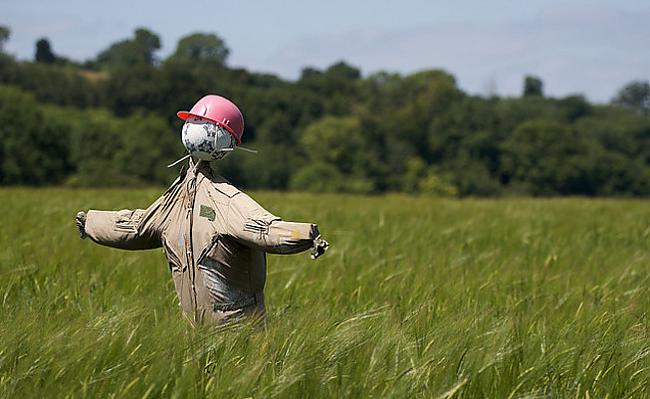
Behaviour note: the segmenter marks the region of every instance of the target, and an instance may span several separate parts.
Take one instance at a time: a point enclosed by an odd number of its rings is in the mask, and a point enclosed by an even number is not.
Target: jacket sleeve
[[[291,254],[305,251],[313,246],[313,241],[319,234],[317,226],[310,223],[286,222],[268,212],[247,195],[240,192],[231,199],[227,220],[227,228],[228,234],[241,243],[247,246],[257,248],[265,252],[279,254]]]
[[[141,209],[132,210],[104,211],[90,210],[87,214],[85,229],[87,235],[95,242],[102,245],[121,249],[134,250],[157,248],[161,246],[162,216],[160,210],[163,196],[145,210]]]

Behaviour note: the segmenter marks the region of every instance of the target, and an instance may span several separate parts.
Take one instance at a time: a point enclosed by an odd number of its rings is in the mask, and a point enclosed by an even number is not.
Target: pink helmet
[[[199,100],[189,111],[181,111],[177,112],[177,116],[183,120],[187,120],[189,116],[197,116],[211,121],[225,128],[235,139],[240,146],[244,128],[244,118],[238,107],[231,101],[223,97],[216,95],[206,95]]]

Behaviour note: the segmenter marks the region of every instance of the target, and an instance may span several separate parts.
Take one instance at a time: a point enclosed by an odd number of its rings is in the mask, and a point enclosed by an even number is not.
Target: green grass
[[[252,194],[266,208],[288,220],[316,221],[331,244],[329,253],[314,263],[307,254],[269,257],[269,275],[266,292],[269,321],[265,329],[244,325],[226,330],[192,329],[182,317],[162,251],[128,252],[105,248],[78,239],[72,216],[81,209],[116,209],[146,206],[160,190],[120,190],[4,189],[0,191],[3,215],[0,224],[0,387],[1,397],[150,397],[371,397],[606,398],[650,397],[650,292],[650,202],[639,200],[542,199],[452,200],[400,196],[368,197],[266,193]]]

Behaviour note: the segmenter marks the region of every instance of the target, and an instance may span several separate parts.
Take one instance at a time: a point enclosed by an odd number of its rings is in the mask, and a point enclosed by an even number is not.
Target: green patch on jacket
[[[205,217],[211,221],[215,221],[216,213],[214,209],[210,207],[205,205],[201,205],[200,208],[200,215],[201,217]]]

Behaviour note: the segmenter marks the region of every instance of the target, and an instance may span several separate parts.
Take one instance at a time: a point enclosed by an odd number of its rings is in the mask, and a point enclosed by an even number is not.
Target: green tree
[[[524,79],[523,96],[526,97],[536,96],[539,97],[543,97],[543,81],[539,77],[533,76],[526,76]]]
[[[461,153],[458,158],[441,166],[442,172],[439,176],[445,176],[443,182],[447,182],[452,187],[451,191],[461,196],[498,196],[504,191],[499,181],[483,162],[473,159],[466,153]]]
[[[34,98],[30,95],[10,87],[0,86],[0,184],[42,185],[60,183],[69,169],[68,129],[45,117]]]
[[[627,85],[620,89],[616,96],[612,101],[612,103],[643,115],[650,115],[650,82],[646,81],[634,81],[627,84]]]
[[[300,140],[303,149],[308,159],[315,162],[321,162],[336,166],[338,170],[345,174],[349,174],[354,172],[359,164],[360,156],[364,148],[364,141],[359,122],[356,118],[350,117],[341,118],[328,116],[310,125],[304,132]]]
[[[591,114],[593,110],[591,106],[587,100],[581,95],[572,95],[561,99],[558,101],[558,105],[562,111],[566,120],[570,122],[574,122],[579,119],[587,116]]]
[[[432,120],[436,117],[445,113],[451,105],[462,98],[462,93],[458,90],[454,77],[445,72],[440,70],[430,70],[416,73],[407,77],[404,81],[401,90],[401,100],[396,100],[397,103],[404,102],[402,107],[389,107],[384,114],[387,126],[394,134],[398,134],[403,139],[407,139],[417,151],[419,156],[426,160],[430,159],[428,130]]]
[[[423,160],[417,157],[408,158],[406,165],[406,171],[402,178],[402,190],[411,193],[421,193],[439,196],[456,196],[458,192],[457,188],[445,181],[437,172],[436,168],[432,166],[427,166]]]
[[[304,68],[298,83],[298,88],[310,91],[320,97],[324,107],[325,113],[333,115],[349,115],[353,109],[355,101],[359,96],[359,85],[357,84],[360,77],[360,70],[354,67],[341,61],[330,66],[323,72],[313,68]]]
[[[300,169],[291,177],[290,188],[294,190],[312,192],[334,192],[341,191],[343,187],[343,182],[344,178],[335,166],[321,162],[317,162]]]
[[[4,52],[4,47],[7,41],[9,40],[11,33],[10,29],[8,27],[0,25],[0,52]]]
[[[165,86],[161,84],[162,74],[160,70],[148,65],[141,64],[126,68],[120,68],[112,71],[110,78],[100,84],[100,90],[102,91],[104,104],[118,116],[127,116],[136,112],[145,113],[155,112],[161,109],[163,100],[171,101],[171,99],[165,95]]]
[[[597,192],[597,188],[590,177],[593,166],[588,151],[588,141],[574,129],[554,121],[540,120],[533,120],[521,124],[503,144],[502,169],[502,180],[508,184],[516,191],[520,190],[537,195],[578,194],[592,195]]]
[[[138,28],[135,32],[134,42],[141,53],[144,60],[146,64],[152,65],[155,61],[154,54],[155,51],[160,49],[161,45],[159,36],[152,32],[144,28]]]
[[[301,74],[300,80],[305,80],[314,79],[319,77],[323,75],[323,72],[315,68],[311,67],[306,67],[302,69]]]
[[[35,57],[34,58],[35,62],[40,63],[51,64],[55,62],[57,58],[52,51],[49,41],[45,38],[40,38],[36,43]]]
[[[120,165],[120,174],[134,177],[143,182],[150,184],[167,185],[172,181],[177,172],[173,169],[165,167],[185,152],[179,138],[180,134],[170,131],[164,119],[154,115],[134,115],[128,118],[120,120],[116,132],[119,136],[122,143],[118,151],[111,154],[111,158],[115,164]]]
[[[134,179],[126,178],[121,175],[121,165],[113,161],[115,154],[123,149],[123,141],[120,135],[122,123],[116,118],[112,117],[110,113],[104,110],[93,110],[87,111],[75,110],[66,115],[70,120],[70,155],[75,166],[74,175],[67,181],[70,185],[93,186],[104,186],[134,184]]]
[[[434,117],[429,126],[429,146],[433,162],[445,162],[456,159],[463,152],[467,153],[470,157],[485,163],[491,171],[498,169],[499,143],[503,140],[505,133],[501,127],[501,121],[495,109],[495,102],[477,97],[466,97],[454,102],[445,112]]]
[[[361,72],[359,69],[348,64],[343,61],[338,62],[328,67],[325,73],[330,76],[348,80],[358,80],[361,76]]]
[[[18,63],[10,68],[10,72],[5,76],[4,83],[13,85],[30,92],[41,102],[62,105],[71,105],[82,108],[97,105],[99,95],[97,86],[84,77],[72,66],[66,66],[37,63]]]
[[[261,151],[257,156],[240,153],[214,164],[234,182],[248,187],[282,189],[289,187],[314,191],[340,191],[360,193],[396,190],[418,193],[473,195],[498,195],[504,192],[544,195],[584,194],[591,195],[646,195],[650,189],[650,124],[648,116],[648,82],[634,82],[621,90],[610,106],[590,104],[584,97],[544,98],[541,79],[529,76],[524,83],[524,95],[518,98],[485,98],[467,95],[458,88],[454,77],[443,70],[428,70],[405,76],[380,71],[363,79],[360,69],[341,61],[321,70],[306,67],[298,81],[287,81],[270,74],[256,73],[225,65],[229,50],[217,35],[194,32],[180,40],[175,53],[159,66],[154,53],[161,46],[158,36],[145,29],[137,29],[131,38],[112,44],[84,69],[53,54],[46,40],[36,62],[20,62],[0,53],[0,85],[15,86],[28,93],[4,96],[35,111],[33,119],[19,126],[13,119],[11,106],[3,107],[7,119],[3,146],[2,181],[14,184],[47,184],[64,180],[75,185],[167,183],[174,171],[159,167],[183,154],[177,135],[182,124],[175,115],[179,109],[188,109],[205,93],[218,93],[234,100],[246,116],[245,142]],[[29,165],[47,165],[51,175],[40,169],[21,170],[20,157]],[[8,28],[4,36],[0,29],[0,46],[8,36]],[[36,123],[48,125],[37,129]]]
[[[240,169],[239,177],[239,183],[251,188],[263,188],[277,190],[282,190],[287,188],[291,176],[297,169],[298,159],[293,148],[285,146],[273,144],[256,142],[250,145],[259,152],[256,154],[251,154],[238,151],[226,159],[232,163],[237,163]],[[216,168],[221,168],[221,162],[215,162]]]
[[[153,65],[155,61],[154,52],[159,49],[161,45],[159,36],[144,28],[139,28],[135,30],[133,39],[126,39],[113,44],[107,49],[101,52],[97,57],[96,61],[99,66],[110,67],[128,67],[138,65]]]
[[[418,182],[417,188],[420,193],[444,197],[453,197],[457,196],[459,192],[457,188],[443,179],[436,171],[436,169],[430,167],[427,171],[426,175],[421,178]]]
[[[406,162],[406,169],[404,174],[402,175],[401,180],[402,186],[400,187],[404,192],[414,193],[418,191],[418,184],[420,180],[424,177],[426,173],[427,167],[426,163],[421,158],[417,157],[410,157]]]
[[[340,191],[359,193],[367,193],[375,191],[377,187],[375,181],[368,177],[368,173],[372,171],[372,166],[375,161],[375,156],[372,146],[368,145],[362,131],[360,121],[354,117],[339,117],[327,116],[313,123],[306,128],[300,139],[301,148],[307,159],[309,164],[324,165],[330,166],[337,170],[340,175],[344,177],[337,185]],[[332,177],[327,186],[332,187],[336,181],[334,174],[328,172],[327,176]],[[305,181],[306,172],[301,172],[299,181]],[[305,170],[313,170],[308,165]]]
[[[214,34],[198,33],[194,33],[181,38],[178,43],[176,50],[170,58],[172,60],[183,60],[192,62],[211,63],[223,66],[226,62],[228,56],[230,52],[222,38]]]

